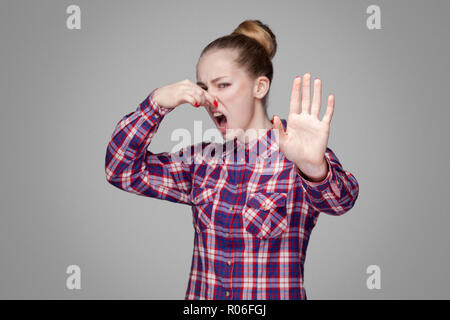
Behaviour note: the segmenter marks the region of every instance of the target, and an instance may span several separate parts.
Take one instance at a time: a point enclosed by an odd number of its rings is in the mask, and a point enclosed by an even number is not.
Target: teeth
[[[213,113],[214,118],[215,117],[220,116],[224,115],[223,114],[219,112],[217,112]]]

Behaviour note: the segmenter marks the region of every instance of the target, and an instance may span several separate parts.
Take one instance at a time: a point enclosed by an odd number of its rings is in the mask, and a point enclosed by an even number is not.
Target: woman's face
[[[225,140],[232,139],[236,136],[240,136],[242,131],[236,129],[246,130],[254,125],[255,109],[255,97],[254,93],[255,81],[249,78],[247,74],[241,69],[237,67],[233,61],[236,57],[236,52],[230,49],[212,50],[204,55],[200,58],[197,67],[197,84],[211,95],[217,99],[218,107],[206,107],[207,111],[222,134]],[[217,118],[213,117],[215,112],[219,112],[224,115]]]

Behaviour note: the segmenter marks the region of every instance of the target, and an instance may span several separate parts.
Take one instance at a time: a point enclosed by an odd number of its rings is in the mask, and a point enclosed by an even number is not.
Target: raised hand
[[[188,79],[187,79],[171,84],[170,84],[157,89],[154,94],[154,98],[158,105],[169,109],[177,107],[185,103],[189,103],[196,107],[198,107],[202,105],[212,107],[217,106],[217,102],[214,97],[210,95],[207,91],[203,89],[199,86]]]
[[[289,160],[295,163],[298,169],[312,181],[322,181],[326,176],[328,172],[328,166],[325,157],[325,153],[328,141],[330,128],[330,124],[334,109],[334,95],[329,95],[326,110],[322,120],[319,119],[321,104],[322,85],[321,80],[317,78],[314,82],[314,93],[311,105],[310,96],[310,87],[311,77],[309,73],[306,73],[303,78],[303,84],[300,76],[294,79],[291,96],[290,105],[290,111],[288,116],[286,130],[284,130],[280,119],[274,115],[274,128],[277,129],[276,134],[280,150],[285,156]]]

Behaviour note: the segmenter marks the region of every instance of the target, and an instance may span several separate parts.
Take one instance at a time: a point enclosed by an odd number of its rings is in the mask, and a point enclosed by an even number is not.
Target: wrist
[[[330,167],[329,169],[328,161],[324,158],[322,163],[318,165],[304,165],[306,164],[301,165],[295,164],[298,172],[307,180],[313,182],[320,182],[324,180],[327,176],[329,172]]]

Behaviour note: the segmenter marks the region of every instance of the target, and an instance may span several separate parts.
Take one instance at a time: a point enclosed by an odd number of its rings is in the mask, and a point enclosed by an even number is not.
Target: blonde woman
[[[359,187],[356,178],[343,168],[335,154],[327,145],[334,106],[334,95],[328,97],[323,118],[319,119],[321,104],[321,81],[317,78],[313,83],[313,98],[310,97],[311,77],[309,73],[293,80],[288,120],[267,116],[267,99],[273,75],[272,59],[277,49],[276,38],[268,26],[257,20],[245,20],[230,34],[212,41],[201,53],[196,70],[197,83],[185,80],[154,89],[135,111],[124,116],[117,125],[107,148],[105,163],[106,177],[111,184],[123,190],[139,195],[191,205],[195,235],[191,270],[185,299],[307,299],[303,284],[305,256],[310,235],[320,212],[332,215],[341,215],[350,210],[358,197]],[[187,147],[175,153],[153,153],[147,149],[166,114],[186,103],[196,107],[204,106],[224,138],[225,143],[205,142]]]

